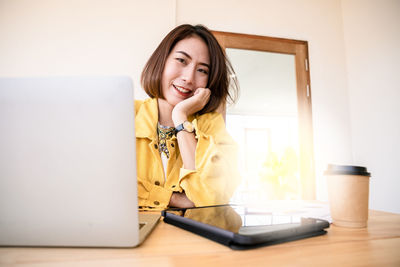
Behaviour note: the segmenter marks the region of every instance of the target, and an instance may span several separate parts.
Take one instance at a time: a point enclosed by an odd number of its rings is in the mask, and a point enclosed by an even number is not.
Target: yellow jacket
[[[195,161],[196,170],[184,169],[177,142],[176,137],[166,141],[170,154],[165,180],[162,162],[158,149],[158,137],[157,133],[158,111],[157,99],[135,100],[135,115],[138,189],[138,198],[139,206],[143,208],[150,208],[163,209],[167,207],[172,193],[184,191],[189,199],[197,206],[220,204],[227,204],[240,181],[240,177],[237,168],[237,145],[225,129],[225,124],[221,114],[216,112],[204,114],[199,116],[191,116],[187,119],[193,123],[195,130],[197,142]]]

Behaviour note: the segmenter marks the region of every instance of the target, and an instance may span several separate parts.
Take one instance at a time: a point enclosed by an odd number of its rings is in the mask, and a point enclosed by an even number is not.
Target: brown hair
[[[225,105],[226,101],[235,102],[238,94],[239,86],[232,66],[218,42],[211,32],[204,25],[195,25],[183,24],[173,29],[162,41],[153,53],[146,64],[142,72],[141,79],[142,86],[147,94],[153,98],[164,98],[161,87],[161,80],[166,60],[173,48],[178,42],[184,39],[195,35],[199,37],[204,41],[208,48],[210,57],[210,66],[207,86],[211,91],[210,100],[204,108],[197,113],[202,114],[214,111],[221,105]],[[232,79],[232,83],[230,88],[230,79]]]

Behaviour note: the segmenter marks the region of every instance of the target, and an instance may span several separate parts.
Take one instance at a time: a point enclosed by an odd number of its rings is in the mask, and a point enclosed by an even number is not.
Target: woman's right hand
[[[208,102],[210,98],[211,92],[211,90],[207,88],[199,88],[194,92],[193,96],[190,97],[182,101],[175,106],[172,112],[172,119],[175,125],[176,126],[187,120],[187,117],[199,111],[204,108],[204,107]]]

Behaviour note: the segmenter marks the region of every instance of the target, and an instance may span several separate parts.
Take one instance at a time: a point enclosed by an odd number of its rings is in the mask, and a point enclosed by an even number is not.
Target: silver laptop
[[[133,86],[130,77],[50,77],[46,78],[0,78],[0,246],[56,246],[111,247],[131,247],[139,245],[151,231],[160,218],[159,214],[143,214],[140,223],[137,202],[137,192]]]

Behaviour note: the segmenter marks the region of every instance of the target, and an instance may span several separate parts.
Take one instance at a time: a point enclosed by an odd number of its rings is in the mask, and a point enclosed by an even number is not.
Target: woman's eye
[[[199,72],[206,74],[208,74],[208,71],[205,69],[198,69]]]
[[[177,61],[181,63],[185,63],[185,59],[181,58],[176,58]]]

